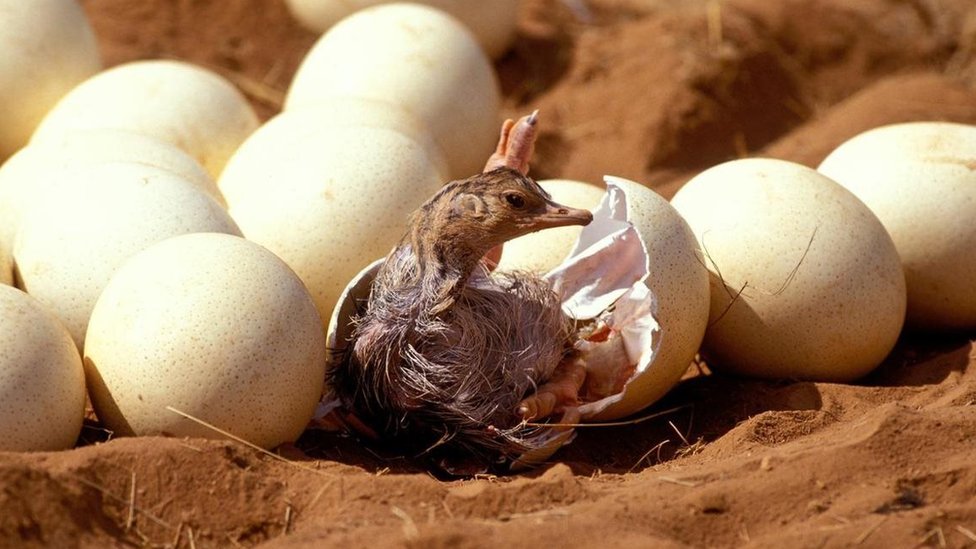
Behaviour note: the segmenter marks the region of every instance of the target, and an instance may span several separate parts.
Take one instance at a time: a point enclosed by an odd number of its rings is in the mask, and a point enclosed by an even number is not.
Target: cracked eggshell
[[[541,273],[546,273],[562,263],[571,252],[582,229],[579,225],[544,230],[517,238],[505,243],[502,256],[498,266],[498,270],[525,270]],[[604,195],[604,189],[592,184],[579,181],[559,179],[537,181],[552,197],[555,202],[579,208],[592,209],[599,205]]]
[[[207,422],[262,447],[271,448],[296,439],[306,427],[321,394],[326,351],[322,322],[309,294],[295,274],[274,254],[254,243],[235,236],[212,233],[177,236],[160,242],[132,257],[115,274],[96,303],[88,330],[84,361],[92,403],[99,418],[118,435],[164,435],[222,438],[218,433],[169,410],[167,406]]]
[[[229,202],[229,211],[246,237],[266,247],[283,259],[299,276],[309,289],[324,319],[328,319],[343,288],[360,270],[378,257],[385,256],[401,237],[410,214],[441,187],[443,181],[428,148],[401,132],[380,127],[323,126],[314,119],[296,115],[289,119],[295,123],[280,124],[258,132],[233,156],[218,184]]]
[[[85,410],[85,379],[78,350],[64,326],[41,303],[16,288],[0,285],[0,451],[50,451],[67,449],[73,447],[81,431]]]
[[[47,196],[37,202],[23,215],[14,246],[19,286],[52,309],[65,325],[80,348],[83,344],[90,314],[97,298],[116,270],[129,257],[152,244],[176,235],[198,232],[219,232],[240,235],[239,230],[227,212],[195,185],[171,172],[143,164],[125,163],[110,163],[60,172],[61,179]]]
[[[445,154],[452,178],[466,177],[480,172],[496,144],[500,119],[500,88],[492,65],[466,28],[456,20],[440,11],[426,6],[407,4],[388,4],[361,10],[341,21],[321,37],[302,62],[291,84],[285,103],[285,110],[302,109],[336,96],[363,97],[397,104],[422,121]]]
[[[622,399],[595,416],[586,419],[593,421],[606,421],[621,418],[645,408],[662,397],[678,383],[698,353],[707,325],[710,301],[709,278],[697,240],[688,224],[669,202],[654,191],[638,183],[613,177],[613,183],[621,188],[626,194],[628,218],[640,234],[647,253],[648,271],[645,284],[656,296],[658,307],[655,317],[660,328],[660,345],[655,358],[648,369],[630,381],[625,388]]]
[[[93,31],[81,7],[75,0],[0,0],[0,53],[0,119],[0,161],[8,157],[27,143],[36,126],[57,101],[78,84],[102,68]]]
[[[861,134],[840,145],[818,167],[819,171],[837,181],[861,199],[877,216],[890,234],[901,258],[906,280],[908,299],[907,326],[922,330],[971,330],[976,328],[976,285],[973,280],[976,267],[976,126],[942,122],[915,122],[880,127]]]
[[[831,179],[799,164],[769,159],[747,159],[723,163],[696,176],[677,193],[671,202],[687,221],[703,249],[711,276],[711,313],[703,349],[709,364],[717,370],[759,377],[841,382],[855,380],[875,368],[893,348],[903,325],[905,310],[905,284],[896,247],[876,216],[856,197]]]
[[[101,72],[84,81],[61,99],[40,123],[32,138],[32,144],[69,131],[83,129],[112,128],[150,135],[179,147],[198,160],[213,178],[217,178],[228,158],[246,137],[259,126],[258,117],[244,96],[227,80],[214,72],[186,62],[162,60],[151,60],[126,63]]]
[[[515,38],[518,12],[518,0],[422,0],[415,3],[424,4],[444,11],[459,20],[471,31],[482,48],[489,57],[496,59],[508,50]],[[292,14],[304,27],[319,33],[326,31],[342,19],[359,10],[379,4],[389,3],[393,0],[286,0],[286,4]]]

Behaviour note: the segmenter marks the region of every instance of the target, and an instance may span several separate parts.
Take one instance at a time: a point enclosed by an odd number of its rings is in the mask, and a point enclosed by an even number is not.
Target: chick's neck
[[[421,291],[418,305],[431,316],[435,316],[450,308],[463,290],[473,273],[482,268],[482,258],[494,246],[494,242],[484,242],[482,238],[477,238],[473,231],[466,231],[463,225],[455,223],[438,223],[436,219],[428,219],[415,224],[398,249],[401,253],[406,252],[414,264],[414,282]]]

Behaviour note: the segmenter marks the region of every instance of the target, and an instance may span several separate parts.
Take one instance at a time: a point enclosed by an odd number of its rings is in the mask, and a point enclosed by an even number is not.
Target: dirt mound
[[[976,543],[976,375],[970,336],[952,338],[906,337],[882,367],[856,385],[758,381],[720,375],[693,366],[685,380],[651,410],[665,414],[632,425],[581,429],[577,440],[539,470],[509,478],[436,479],[416,463],[344,436],[308,432],[295,446],[280,449],[288,463],[233,442],[154,438],[108,440],[95,424],[88,424],[80,447],[66,452],[31,454],[0,453],[0,546],[363,546],[456,547],[561,545],[591,547],[842,547],[965,546]],[[588,1],[589,13],[571,11],[572,2],[525,0],[515,49],[498,62],[508,115],[541,108],[545,126],[534,175],[596,181],[606,172],[646,182],[667,196],[696,171],[729,158],[758,154],[816,165],[834,146],[862,130],[886,123],[926,119],[976,122],[976,10],[969,0],[861,0]],[[186,59],[214,68],[238,83],[266,117],[276,112],[295,68],[316,37],[291,22],[280,0],[216,1],[84,0],[108,63],[163,57]]]

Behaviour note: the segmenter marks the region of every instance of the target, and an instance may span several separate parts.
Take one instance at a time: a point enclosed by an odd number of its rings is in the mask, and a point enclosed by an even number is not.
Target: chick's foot
[[[586,372],[583,361],[577,357],[573,357],[562,362],[557,366],[549,380],[538,388],[536,392],[522,401],[518,406],[517,411],[524,420],[529,420],[545,418],[557,413],[564,413],[564,420],[579,417],[574,412],[579,403],[579,392],[586,378]]]

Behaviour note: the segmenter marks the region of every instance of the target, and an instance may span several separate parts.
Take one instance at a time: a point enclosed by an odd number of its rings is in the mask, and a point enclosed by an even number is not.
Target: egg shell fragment
[[[582,229],[578,225],[544,230],[517,238],[505,243],[503,253],[497,268],[501,271],[512,270],[525,270],[544,274],[559,265],[571,252]],[[596,185],[580,181],[560,179],[538,180],[539,185],[549,193],[554,201],[564,205],[592,210],[602,201],[604,189]]]
[[[240,235],[239,229],[224,209],[192,183],[168,171],[142,164],[110,163],[61,172],[63,179],[47,197],[37,203],[22,218],[14,247],[14,254],[21,287],[53,310],[68,329],[78,346],[82,348],[91,311],[100,293],[119,266],[129,257],[155,243],[176,235],[198,232],[219,232]]]
[[[880,127],[858,135],[838,147],[818,167],[819,171],[840,183],[862,200],[878,217],[890,234],[900,255],[905,274],[908,298],[907,326],[921,330],[973,330],[976,326],[976,285],[973,278],[976,269],[976,126],[942,122],[917,122]]]
[[[711,312],[703,350],[711,368],[756,377],[846,382],[857,379],[875,368],[893,348],[903,324],[905,311],[905,284],[895,246],[880,222],[862,202],[838,184],[806,166],[773,159],[746,159],[724,163],[695,176],[672,198],[672,204],[688,222],[703,250],[711,277]]]
[[[31,139],[33,144],[73,130],[104,128],[120,129],[153,136],[181,148],[195,158],[213,178],[217,178],[228,158],[246,137],[259,126],[258,117],[244,96],[227,80],[214,72],[186,62],[161,60],[128,62],[98,73],[80,84],[60,100],[41,122]]]
[[[0,133],[0,162],[25,145],[40,121],[59,99],[77,85],[101,69],[101,63],[93,31],[81,7],[75,0],[0,0],[0,53]]]
[[[231,160],[219,183],[229,203],[229,211],[247,238],[265,246],[284,260],[299,276],[309,289],[324,319],[329,318],[339,296],[348,281],[373,260],[386,255],[403,234],[410,214],[441,187],[442,179],[426,148],[402,133],[389,129],[365,127],[324,127],[311,118],[295,116],[289,124],[269,125],[246,142]]]
[[[285,110],[303,109],[337,96],[363,97],[397,104],[423,122],[445,154],[452,178],[468,177],[481,171],[498,138],[500,88],[493,67],[466,28],[456,20],[440,11],[426,6],[407,4],[385,4],[359,11],[338,23],[322,36],[306,56],[296,73],[286,97]]]
[[[81,432],[85,410],[85,380],[81,358],[70,335],[53,314],[39,302],[16,288],[0,285],[0,451],[51,451],[72,448]]]
[[[709,276],[696,238],[688,224],[668,201],[652,190],[636,182],[614,177],[606,178],[626,192],[627,217],[641,236],[647,255],[648,273],[644,284],[655,294],[658,305],[655,317],[660,328],[660,345],[654,360],[646,371],[629,381],[620,400],[595,416],[586,418],[590,421],[608,421],[628,416],[656,402],[678,383],[698,353],[707,325],[710,303]]]
[[[519,0],[423,0],[414,3],[424,4],[444,11],[459,20],[473,33],[479,44],[488,56],[494,59],[499,57],[508,50],[515,38]],[[372,6],[391,2],[391,0],[286,0],[286,4],[293,16],[305,27],[321,34],[342,19],[359,10]]]
[[[222,438],[221,434],[173,412],[167,406],[204,421],[262,447],[271,448],[297,438],[306,427],[321,393],[326,351],[321,319],[308,293],[294,273],[272,253],[258,245],[235,236],[212,233],[179,236],[163,241],[132,257],[114,276],[95,305],[87,337],[84,362],[93,405],[99,418],[118,435],[161,435]]]

